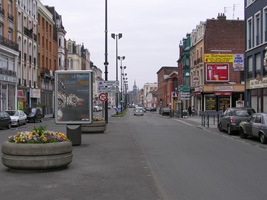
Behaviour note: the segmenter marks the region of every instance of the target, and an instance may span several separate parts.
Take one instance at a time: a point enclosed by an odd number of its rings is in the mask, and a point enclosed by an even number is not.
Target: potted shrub
[[[60,132],[48,131],[45,126],[41,126],[37,128],[34,127],[33,131],[25,131],[19,132],[15,135],[9,137],[9,140],[2,144],[2,163],[7,167],[14,170],[43,170],[54,169],[64,167],[72,162],[72,144],[64,134]]]
[[[93,122],[90,124],[83,124],[81,125],[81,129],[82,133],[103,133],[106,129],[106,123],[104,119],[104,118],[93,116]]]

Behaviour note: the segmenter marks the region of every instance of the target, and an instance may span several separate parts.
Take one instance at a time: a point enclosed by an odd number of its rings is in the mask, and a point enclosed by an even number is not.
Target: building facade
[[[18,66],[17,66],[19,54],[19,50],[18,45],[16,42],[16,25],[15,21],[16,11],[15,6],[16,2],[11,0],[6,1],[1,1],[0,8],[0,108],[2,112],[9,109],[17,109],[17,72]]]
[[[244,20],[226,20],[226,16],[223,14],[219,14],[217,19],[208,19],[205,23],[201,23],[198,29],[191,34],[193,39],[190,53],[192,62],[190,68],[191,78],[190,83],[193,84],[191,90],[191,100],[190,105],[195,107],[196,113],[203,111],[211,112],[222,111],[229,107],[239,107],[244,106],[244,76],[243,78],[244,70]],[[238,102],[239,98],[241,101],[240,105]]]
[[[245,102],[247,102],[246,106],[254,108],[256,112],[267,112],[267,66],[264,65],[264,58],[266,53],[267,41],[267,1],[262,1],[246,0],[245,3],[245,54],[246,68],[245,66],[246,89]]]
[[[144,106],[147,107],[156,107],[155,95],[157,90],[157,83],[145,83],[144,86]]]
[[[38,48],[38,55],[37,59],[38,67],[38,83],[41,90],[41,106],[45,108],[44,110],[44,114],[50,114],[54,113],[53,109],[54,101],[54,95],[53,97],[54,89],[54,72],[57,67],[57,58],[56,60],[57,49],[54,50],[54,48],[57,48],[56,42],[53,38],[54,33],[53,27],[55,23],[53,19],[53,15],[49,11],[39,0],[37,0],[38,27],[37,29],[38,35],[37,34]]]

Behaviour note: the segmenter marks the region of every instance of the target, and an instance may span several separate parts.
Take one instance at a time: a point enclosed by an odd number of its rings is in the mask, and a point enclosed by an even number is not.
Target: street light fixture
[[[122,33],[117,33],[119,34],[112,33],[111,36],[114,40],[115,38],[116,44],[116,81],[118,81],[118,41],[121,37],[122,39]],[[116,108],[118,108],[118,86],[116,86]],[[118,115],[118,111],[116,111],[117,116]]]
[[[123,73],[126,68],[126,66],[123,67],[122,64],[122,60],[121,62],[121,67],[120,65],[121,71],[121,101],[120,99],[121,103],[121,113],[122,111],[122,99],[123,91],[122,88],[123,90],[123,85],[122,76],[126,75]]]

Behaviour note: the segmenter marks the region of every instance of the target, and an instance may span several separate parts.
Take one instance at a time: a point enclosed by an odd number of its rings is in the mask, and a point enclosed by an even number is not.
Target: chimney
[[[225,17],[224,13],[219,13],[217,19],[220,20],[226,20],[226,15]]]

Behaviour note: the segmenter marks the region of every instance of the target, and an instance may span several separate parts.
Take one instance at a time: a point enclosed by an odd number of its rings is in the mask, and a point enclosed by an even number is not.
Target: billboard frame
[[[93,121],[93,116],[92,95],[92,76],[93,72],[90,70],[67,70],[69,71],[62,70],[58,70],[56,71],[55,72],[55,100],[54,98],[55,106],[55,123],[58,124],[76,125],[87,124],[91,124]],[[67,84],[63,84],[66,91],[70,88],[75,86],[75,90],[78,91],[83,91],[79,93],[84,95],[84,92],[89,91],[85,95],[86,99],[88,96],[88,105],[81,105],[86,109],[83,110],[87,110],[87,106],[88,106],[88,112],[84,113],[76,113],[75,110],[70,113],[73,118],[79,118],[78,115],[84,115],[89,117],[89,118],[78,120],[62,120],[63,116],[64,117],[62,109],[66,107],[76,108],[76,104],[75,106],[68,106],[66,96],[70,94],[65,94],[65,100],[66,100],[64,107],[58,105],[59,101],[58,100],[58,96],[61,95],[62,97],[62,91],[63,90],[58,88],[60,87],[62,88],[62,81],[63,81],[68,84],[68,80],[70,84],[75,82],[76,79],[77,81],[76,85]],[[87,77],[83,78],[83,76],[81,79],[77,78],[77,75],[88,75],[88,79]],[[64,78],[60,78],[61,75],[65,76],[65,80]],[[80,99],[80,101],[85,101],[84,99]],[[62,113],[62,117],[60,120],[59,116],[60,116],[60,118]],[[87,79],[88,81],[88,87],[87,84]],[[66,115],[68,117],[71,115]],[[72,80],[73,82],[69,81]],[[78,105],[77,108],[79,108]],[[80,83],[80,88],[79,86]],[[79,99],[77,96],[76,97]]]

